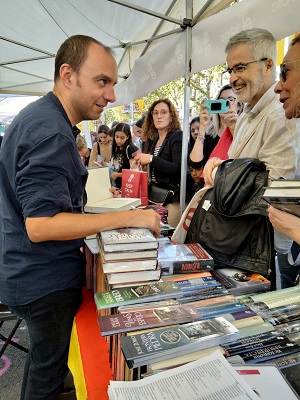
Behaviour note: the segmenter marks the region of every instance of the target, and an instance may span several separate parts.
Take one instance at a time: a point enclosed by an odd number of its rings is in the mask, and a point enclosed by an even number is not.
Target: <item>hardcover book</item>
[[[235,295],[247,293],[264,292],[270,290],[271,285],[270,281],[260,274],[242,270],[235,268],[223,268],[212,271],[213,276],[223,284],[231,293]]]
[[[175,283],[171,282],[157,282],[147,285],[137,285],[130,287],[117,289],[110,291],[95,293],[94,297],[96,305],[98,311],[102,309],[110,308],[122,305],[147,302],[166,299],[167,298],[178,298],[182,296],[182,291],[180,287]]]
[[[239,337],[239,331],[232,324],[222,317],[210,319],[203,321],[198,321],[178,326],[167,327],[150,331],[144,332],[121,338],[121,348],[128,366],[130,368],[136,367],[163,360],[209,347],[232,341]]]
[[[107,281],[110,285],[126,283],[131,283],[133,284],[137,282],[152,281],[156,281],[160,279],[161,273],[160,269],[158,268],[155,270],[147,270],[128,272],[112,273],[106,274]]]
[[[157,249],[158,245],[157,239],[154,236],[147,228],[121,228],[119,229],[103,231],[99,233],[99,239],[104,252],[112,252],[142,250]]]
[[[196,243],[192,244],[171,244],[159,247],[158,252],[158,263],[161,268],[163,273],[168,274],[187,273],[203,271],[211,271],[214,267],[214,261],[212,257],[206,252],[200,244]]]
[[[147,308],[147,304],[145,304],[144,310],[134,310],[119,314],[114,314],[107,316],[102,316],[98,317],[98,322],[102,336],[118,333],[123,333],[156,327],[192,322],[201,318],[201,314],[193,307],[188,305],[180,305],[170,306],[151,308]]]
[[[264,191],[263,197],[268,203],[279,209],[290,213],[300,217],[300,180],[276,179],[278,180],[273,180],[270,186],[265,188],[265,193]]]
[[[116,273],[136,271],[147,270],[155,270],[157,267],[157,258],[153,258],[137,259],[133,260],[129,258],[127,260],[111,261],[106,261],[102,252],[101,251],[100,258],[102,267],[105,274],[112,273]]]

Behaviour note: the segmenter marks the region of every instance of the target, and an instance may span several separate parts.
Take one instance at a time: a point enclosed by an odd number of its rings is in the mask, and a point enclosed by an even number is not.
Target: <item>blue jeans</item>
[[[57,400],[68,372],[68,356],[70,337],[74,317],[80,306],[82,301],[82,294],[81,289],[69,289],[55,292],[24,306],[8,306],[12,312],[25,320],[27,324],[30,340],[30,346],[25,365],[21,396],[21,400]]]

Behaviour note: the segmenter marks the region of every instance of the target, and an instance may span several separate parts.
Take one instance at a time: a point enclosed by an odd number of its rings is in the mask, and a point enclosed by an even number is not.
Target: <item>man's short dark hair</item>
[[[113,55],[113,52],[111,48],[106,46],[102,43],[92,37],[84,35],[74,35],[65,40],[60,47],[56,55],[55,60],[54,82],[58,79],[60,72],[60,67],[65,63],[71,66],[74,71],[78,72],[85,61],[86,60],[89,46],[93,43],[97,44],[104,48],[107,52]]]

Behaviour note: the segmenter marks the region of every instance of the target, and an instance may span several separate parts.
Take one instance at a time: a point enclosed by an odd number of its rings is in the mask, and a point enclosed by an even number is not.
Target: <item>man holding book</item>
[[[280,66],[281,71],[280,80],[275,87],[274,91],[280,95],[280,102],[283,103],[283,107],[285,111],[285,115],[287,119],[296,119],[296,123],[299,124],[298,118],[300,118],[300,34],[292,40],[290,48],[284,58],[283,62]],[[271,205],[268,210],[269,214],[269,218],[274,228],[290,237],[300,245],[300,218],[284,211],[278,209]],[[295,265],[290,268],[290,279],[295,280],[300,271],[300,267]],[[299,246],[293,244],[292,249],[296,249],[298,246],[298,250],[292,257],[293,261],[297,258],[297,254],[299,254]],[[300,147],[298,143],[298,152]],[[299,172],[299,165],[298,167],[298,174]],[[298,131],[300,128],[298,125]]]
[[[258,159],[264,163],[269,173],[269,180],[282,178],[294,180],[299,156],[297,148],[298,140],[296,130],[287,130],[284,114],[277,95],[274,93],[276,73],[276,41],[271,33],[263,29],[255,28],[242,31],[230,38],[225,50],[227,54],[227,71],[230,75],[230,83],[237,96],[237,100],[245,104],[244,109],[236,124],[233,135],[233,141],[228,152],[229,158],[238,158],[249,157]],[[281,232],[275,230],[274,239],[280,271],[289,268],[287,254],[291,246],[291,240]],[[204,178],[206,183],[214,185],[213,170],[221,164],[222,160],[215,158],[211,158],[204,167]]]
[[[22,400],[57,399],[68,370],[67,364],[70,335],[74,316],[82,302],[81,293],[86,259],[80,249],[84,245],[83,238],[104,230],[126,227],[145,227],[159,234],[159,215],[153,211],[123,211],[107,214],[82,214],[82,198],[87,178],[87,170],[82,164],[75,143],[76,126],[81,120],[96,120],[109,102],[115,102],[114,86],[117,79],[117,65],[110,49],[89,36],[77,35],[69,38],[62,44],[55,58],[54,88],[51,92],[25,108],[13,121],[3,139],[0,155],[0,228],[2,232],[0,243],[0,301],[9,306],[12,312],[25,320],[28,328],[31,344],[25,369],[21,396]]]

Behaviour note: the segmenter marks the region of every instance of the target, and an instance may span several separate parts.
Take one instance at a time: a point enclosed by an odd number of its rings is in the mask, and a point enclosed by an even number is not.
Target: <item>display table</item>
[[[109,382],[112,378],[109,362],[109,355],[106,340],[101,336],[97,321],[96,310],[92,292],[83,288],[83,302],[75,318],[72,331],[69,354],[69,360],[68,365],[73,376],[77,399],[80,400],[104,400],[108,399],[107,391]]]

